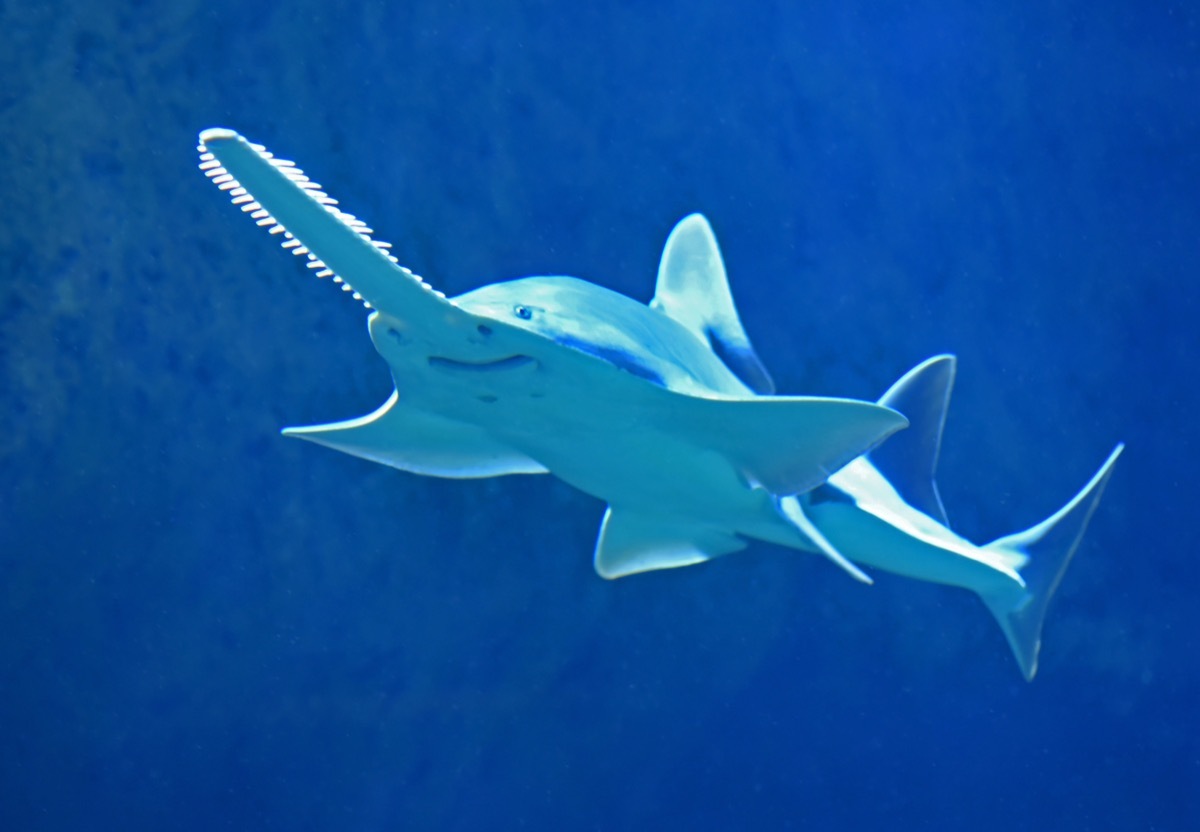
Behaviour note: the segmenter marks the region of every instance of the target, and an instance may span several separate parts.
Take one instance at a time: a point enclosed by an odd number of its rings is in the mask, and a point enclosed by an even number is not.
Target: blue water
[[[698,829],[1176,830],[1200,828],[1196,389],[1200,340],[1200,17],[1194,4],[1025,2],[499,3],[489,0],[280,4],[118,0],[106,4],[0,4],[0,599],[0,830],[253,830]],[[1038,679],[1025,683],[987,611],[969,594],[885,575],[864,588],[819,558],[762,545],[705,566],[603,582],[589,561],[603,505],[547,477],[457,482],[413,477],[277,435],[279,427],[361,416],[388,397],[391,381],[365,334],[363,309],[286,256],[195,171],[195,133],[228,125],[300,164],[394,245],[402,261],[449,294],[529,273],[573,274],[647,300],[665,234],[687,212],[704,211],[718,233],[744,321],[782,391],[874,398],[918,360],[949,350],[961,359],[939,475],[954,528],[980,542],[1033,524],[1070,498],[1120,439],[1129,446],[1049,614]]]

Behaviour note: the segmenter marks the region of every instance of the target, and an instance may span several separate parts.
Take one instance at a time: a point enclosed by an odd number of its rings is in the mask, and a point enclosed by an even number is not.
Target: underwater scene
[[[1195,564],[1200,336],[1200,7],[1190,3],[704,2],[213,2],[0,4],[0,255],[0,829],[7,830],[1184,830],[1200,828],[1200,571]]]

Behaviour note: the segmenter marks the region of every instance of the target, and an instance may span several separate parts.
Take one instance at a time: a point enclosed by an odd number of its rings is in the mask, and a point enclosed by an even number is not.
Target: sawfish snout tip
[[[225,128],[215,127],[202,130],[199,135],[199,142],[202,144],[207,144],[215,142],[233,140],[239,136],[235,131]]]

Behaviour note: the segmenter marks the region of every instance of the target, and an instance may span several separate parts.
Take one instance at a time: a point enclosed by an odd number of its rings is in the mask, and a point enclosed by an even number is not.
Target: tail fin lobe
[[[984,547],[1008,557],[1027,559],[1019,573],[1026,584],[1024,591],[982,595],[983,600],[998,622],[1026,679],[1031,681],[1037,670],[1042,628],[1049,601],[1058,587],[1098,504],[1115,462],[1123,450],[1124,445],[1119,443],[1089,482],[1058,512],[1030,529],[998,539]]]

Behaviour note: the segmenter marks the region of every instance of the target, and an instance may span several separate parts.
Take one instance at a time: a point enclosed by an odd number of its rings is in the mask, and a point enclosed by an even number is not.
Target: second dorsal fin
[[[692,214],[680,221],[668,237],[660,263],[655,295],[649,306],[661,311],[690,330],[708,345],[737,377],[756,394],[772,394],[776,390],[773,381],[756,354],[739,319],[728,284],[725,270],[713,232],[706,219],[700,214]]]
[[[908,504],[948,527],[949,523],[936,485],[935,476],[948,404],[956,372],[956,358],[952,355],[939,355],[922,362],[907,373],[890,388],[878,403],[899,412],[909,420],[909,429],[893,437],[870,453],[870,461]]]

